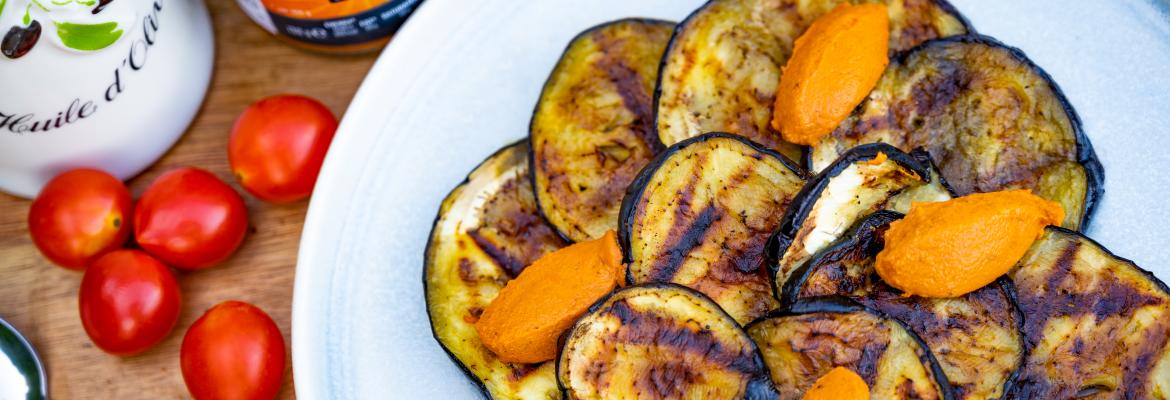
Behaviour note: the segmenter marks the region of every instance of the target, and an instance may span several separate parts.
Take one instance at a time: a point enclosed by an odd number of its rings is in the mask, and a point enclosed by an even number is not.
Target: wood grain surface
[[[77,294],[81,273],[53,266],[39,254],[29,238],[26,219],[30,202],[0,193],[0,315],[26,334],[46,362],[52,399],[189,399],[179,369],[179,348],[185,331],[205,310],[222,301],[236,299],[253,303],[268,312],[279,325],[289,346],[291,334],[290,315],[297,247],[308,201],[285,205],[270,205],[245,194],[252,229],[238,253],[224,264],[204,271],[176,273],[182,292],[182,310],[178,326],[162,343],[140,355],[124,358],[109,355],[94,347],[85,334],[78,315]],[[226,147],[229,130],[236,116],[252,101],[277,93],[300,93],[319,99],[341,116],[376,55],[337,57],[311,53],[286,45],[255,26],[231,0],[207,0],[215,28],[217,54],[212,85],[201,110],[189,131],[160,161],[128,183],[136,198],[158,174],[179,166],[196,166],[209,170],[239,190],[228,169]],[[292,380],[291,347],[286,346],[290,356],[280,399],[295,398]]]

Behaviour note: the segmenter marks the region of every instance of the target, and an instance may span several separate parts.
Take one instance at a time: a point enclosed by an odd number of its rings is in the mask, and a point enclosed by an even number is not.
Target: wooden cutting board
[[[285,205],[270,205],[245,194],[252,229],[238,253],[224,264],[208,270],[177,273],[182,292],[182,312],[177,327],[161,344],[138,356],[123,358],[108,355],[92,345],[82,328],[78,314],[77,295],[81,274],[51,265],[39,254],[29,238],[26,219],[30,202],[0,193],[0,318],[6,319],[29,338],[46,364],[53,399],[189,399],[179,368],[179,348],[185,331],[205,310],[222,301],[236,299],[250,302],[270,313],[284,334],[286,345],[291,345],[291,306],[297,249],[308,201]],[[319,99],[341,117],[376,55],[339,57],[315,54],[286,45],[254,25],[231,0],[207,0],[215,28],[217,57],[212,85],[201,110],[189,131],[158,163],[128,183],[136,198],[158,174],[179,166],[195,166],[209,170],[242,192],[228,170],[226,149],[229,130],[236,116],[251,102],[277,93],[299,93]],[[287,372],[279,399],[294,398],[290,346]]]

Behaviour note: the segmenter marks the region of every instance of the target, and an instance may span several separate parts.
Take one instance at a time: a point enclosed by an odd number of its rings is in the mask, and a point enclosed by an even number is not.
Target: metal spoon
[[[41,361],[34,350],[25,338],[14,328],[4,320],[0,318],[0,400],[42,400],[47,398],[47,388],[46,375]]]

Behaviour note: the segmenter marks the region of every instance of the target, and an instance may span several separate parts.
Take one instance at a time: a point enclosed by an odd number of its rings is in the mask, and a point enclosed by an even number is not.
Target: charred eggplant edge
[[[859,145],[848,150],[822,171],[810,179],[796,195],[785,213],[777,230],[767,241],[765,253],[775,296],[783,303],[776,281],[779,260],[790,246],[794,238],[816,204],[821,194],[831,181],[847,168],[860,161],[871,160],[877,157],[879,153],[885,153],[890,160],[915,173],[927,184],[931,181],[931,166],[922,164],[919,159],[885,143],[878,142]],[[850,237],[852,233],[852,229],[848,233]]]
[[[749,331],[757,324],[772,318],[803,315],[813,313],[831,313],[840,314],[854,312],[865,312],[882,319],[894,322],[904,330],[923,350],[923,356],[919,357],[930,371],[939,387],[942,400],[956,400],[950,383],[933,353],[923,340],[903,322],[889,316],[882,312],[865,306],[848,297],[837,295],[804,298],[775,310],[770,311],[743,327],[744,332]]]
[[[1083,129],[1083,124],[1078,114],[1056,81],[1042,68],[1036,64],[1020,49],[1006,44],[993,37],[977,33],[969,29],[969,34],[931,39],[891,57],[891,64],[904,62],[914,53],[929,47],[955,43],[981,44],[1006,50],[1017,62],[1021,62],[1049,85],[1055,97],[1069,118],[1076,147],[1076,162],[1085,169],[1086,179],[1086,192],[1084,202],[1084,210],[1078,225],[1080,231],[1086,231],[1104,194],[1104,169],[1089,138]],[[812,170],[812,152],[807,150],[804,154],[803,166]],[[859,112],[869,99],[865,99],[853,112]]]
[[[676,24],[659,63],[657,76],[651,102],[653,110],[653,117],[651,122],[654,129],[655,136],[661,141],[661,137],[658,133],[659,119],[659,105],[661,97],[663,73],[668,63],[669,56],[673,50],[679,38],[686,29],[698,16],[715,3],[728,0],[708,0],[694,10],[681,21]],[[968,35],[976,35],[976,31],[967,18],[954,6],[947,0],[930,0],[943,11],[956,17],[966,30]],[[802,167],[811,167],[811,152],[809,146],[800,146],[802,153],[800,162]]]
[[[967,32],[967,35],[977,34],[977,32],[965,15],[960,12],[957,8],[947,0],[933,0],[933,3],[943,11],[955,17],[964,27]]]
[[[619,213],[618,241],[622,251],[623,263],[632,263],[632,256],[630,238],[632,232],[634,212],[638,201],[642,196],[646,186],[660,167],[674,154],[692,144],[705,142],[714,139],[729,139],[737,141],[756,151],[779,160],[783,165],[803,179],[809,179],[806,171],[795,163],[779,153],[753,142],[745,137],[723,132],[710,132],[683,140],[669,147],[658,155],[640,171],[628,187],[622,201]],[[626,273],[626,282],[630,285],[636,284],[628,267]]]
[[[654,289],[677,290],[693,295],[710,306],[717,311],[717,315],[746,338],[753,352],[753,360],[762,375],[752,377],[745,388],[746,399],[777,399],[771,377],[770,371],[764,361],[758,345],[748,334],[746,326],[741,326],[721,307],[709,297],[698,291],[682,285],[666,282],[657,282],[637,285],[630,285],[612,291],[596,301],[580,316],[575,320],[571,328],[562,333],[558,338],[558,351],[557,356],[554,360],[554,374],[558,386],[564,398],[568,399],[568,389],[561,380],[561,363],[564,351],[564,346],[577,328],[581,320],[593,314],[612,298],[619,294],[630,290],[641,289]]]
[[[931,183],[933,179],[937,178],[940,184],[952,198],[959,197],[956,191],[942,175],[940,170],[927,150],[922,147],[916,147],[908,153],[910,157],[918,161],[923,166],[927,168],[930,173],[924,180],[925,183]]]
[[[545,213],[544,208],[536,192],[538,187],[536,183],[535,153],[531,142],[534,122],[537,112],[541,105],[544,93],[551,83],[560,62],[577,41],[598,30],[621,23],[632,22],[650,24],[667,24],[676,25],[673,21],[644,17],[626,17],[597,24],[578,33],[571,38],[559,55],[555,64],[542,85],[528,123],[528,133],[525,140],[529,140],[529,148],[527,154],[529,165],[528,178],[533,189],[536,207],[538,213],[561,239],[570,245],[576,242],[570,238],[558,227],[550,222]],[[657,144],[656,149],[662,150],[665,146],[658,137],[655,129],[654,140]],[[654,92],[657,93],[657,78]],[[652,107],[656,101],[652,99]],[[656,123],[656,110],[654,119]],[[659,67],[658,73],[662,72]]]
[[[1017,291],[1013,281],[1006,274],[998,278],[995,282],[1005,294],[1011,306],[1011,309],[1016,321],[1016,326],[1022,351],[1018,358],[1016,367],[1009,375],[1003,386],[1002,393],[1000,399],[1005,400],[1010,399],[1010,395],[1018,382],[1020,373],[1024,368],[1030,353],[1027,340],[1025,336],[1025,316],[1019,305]]]
[[[504,145],[486,157],[472,168],[465,178],[449,190],[440,203],[439,208],[432,223],[425,247],[421,281],[423,289],[423,303],[426,310],[432,338],[441,348],[444,352],[483,395],[486,399],[494,399],[486,384],[469,369],[438,337],[434,324],[431,319],[431,310],[429,306],[429,289],[427,282],[429,260],[431,260],[431,251],[434,238],[433,232],[443,215],[442,209],[447,197],[458,188],[470,182],[471,175],[488,162],[514,146],[528,142],[528,138],[523,138]]]

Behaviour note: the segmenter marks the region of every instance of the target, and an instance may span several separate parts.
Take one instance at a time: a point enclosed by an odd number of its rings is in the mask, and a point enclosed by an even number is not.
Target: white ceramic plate
[[[569,39],[582,29],[628,15],[680,20],[702,2],[697,0],[615,0],[593,1],[427,0],[381,56],[352,103],[326,161],[305,225],[297,270],[293,310],[293,357],[297,395],[307,399],[444,398],[478,398],[480,394],[432,338],[424,303],[421,281],[424,245],[441,199],[479,162],[500,147],[526,135],[529,118],[543,82]],[[1105,196],[1088,233],[1116,253],[1132,259],[1164,279],[1170,278],[1170,251],[1165,250],[1170,231],[1170,131],[1170,6],[1164,1],[951,0],[978,31],[1020,48],[1055,78],[1077,110],[1106,170]]]

